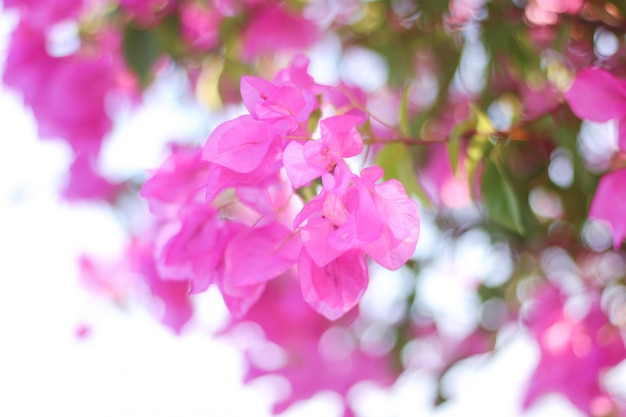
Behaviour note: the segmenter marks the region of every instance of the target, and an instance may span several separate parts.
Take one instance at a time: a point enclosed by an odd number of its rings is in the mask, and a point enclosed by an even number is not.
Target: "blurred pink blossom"
[[[144,291],[148,291],[151,296],[148,301],[149,307],[164,325],[170,328],[176,333],[180,333],[184,325],[191,319],[193,312],[193,307],[188,294],[188,282],[164,281],[156,269],[154,259],[152,243],[133,238],[127,247],[122,258],[114,262],[96,260],[87,256],[82,257],[79,264],[81,272],[81,282],[89,289],[102,296],[112,299],[121,305],[141,295]]]
[[[525,14],[529,21],[537,25],[551,25],[557,23],[559,18],[559,14],[563,13],[570,14],[576,14],[581,10],[584,2],[583,0],[532,0],[526,5]]]
[[[314,23],[298,15],[290,12],[281,5],[275,5],[268,8],[252,12],[250,21],[242,33],[243,57],[247,59],[252,59],[263,53],[269,52],[302,50],[312,46],[319,36],[319,30]]]
[[[4,8],[8,10],[16,10],[20,15],[20,20],[27,21],[34,27],[38,27],[43,29],[48,28],[55,24],[68,19],[73,19],[81,14],[85,0],[3,0]]]
[[[603,175],[599,182],[589,210],[589,217],[593,219],[598,219],[606,221],[611,225],[614,245],[615,250],[618,250],[622,242],[626,236],[626,205],[626,190],[623,185],[626,184],[626,169],[621,169]]]
[[[281,413],[298,401],[310,398],[317,393],[326,390],[330,390],[339,394],[345,401],[346,415],[351,415],[350,407],[347,401],[348,393],[352,386],[361,381],[372,381],[383,386],[390,386],[399,374],[393,367],[388,356],[374,356],[362,350],[355,335],[351,333],[348,325],[356,319],[358,313],[354,310],[338,322],[332,322],[314,311],[300,296],[300,289],[296,278],[288,273],[269,284],[257,304],[253,306],[243,318],[233,320],[222,334],[234,336],[240,323],[253,322],[261,327],[266,340],[277,345],[285,355],[285,362],[276,366],[268,367],[267,358],[261,355],[255,354],[257,343],[246,349],[246,358],[248,369],[245,380],[249,382],[266,375],[282,376],[289,382],[291,389],[287,395],[278,400],[274,406],[274,413]]]
[[[548,283],[536,291],[525,322],[540,347],[540,361],[531,378],[524,402],[524,409],[532,406],[541,396],[552,393],[559,393],[565,396],[580,410],[590,416],[607,416],[616,406],[601,381],[602,373],[626,359],[626,351],[622,337],[618,329],[611,324],[601,307],[599,300],[592,292],[588,311],[580,317],[574,317],[565,307],[566,298],[558,288]]]
[[[181,32],[183,40],[195,50],[200,51],[205,51],[210,50],[218,46],[220,39],[219,27],[224,17],[217,9],[205,7],[198,2],[185,2],[180,6]]]

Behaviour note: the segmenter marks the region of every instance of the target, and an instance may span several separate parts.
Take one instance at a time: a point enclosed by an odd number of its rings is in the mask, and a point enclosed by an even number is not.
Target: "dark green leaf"
[[[481,182],[481,189],[483,201],[490,218],[496,223],[518,234],[522,235],[526,232],[522,222],[521,208],[520,202],[509,179],[508,174],[502,166],[496,150],[486,162],[484,171]]]
[[[123,47],[123,51],[125,59],[129,66],[137,75],[141,85],[145,87],[152,81],[152,69],[154,64],[163,51],[159,44],[157,37],[152,32],[138,29],[128,26],[124,27]]]

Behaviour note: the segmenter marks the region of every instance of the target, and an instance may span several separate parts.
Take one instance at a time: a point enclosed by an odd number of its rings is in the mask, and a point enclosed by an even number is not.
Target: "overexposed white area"
[[[57,198],[72,156],[62,143],[38,140],[32,115],[22,106],[18,96],[0,86],[0,416],[21,417],[209,417],[264,417],[270,415],[271,391],[265,383],[242,386],[243,364],[240,354],[225,342],[213,339],[210,333],[224,317],[225,310],[215,291],[197,299],[201,318],[178,337],[162,326],[148,312],[130,306],[123,309],[91,295],[79,285],[75,259],[84,252],[113,257],[124,245],[125,233],[121,224],[107,207],[95,204],[68,205]],[[429,405],[434,390],[428,378],[418,371],[409,372],[388,392],[364,383],[351,393],[350,400],[364,417],[405,416],[471,416],[494,417],[519,415],[521,388],[538,358],[530,340],[516,337],[489,362],[485,356],[473,359],[453,370],[448,389],[452,399],[434,412]],[[136,168],[127,161],[135,158],[140,167],[154,168],[162,154],[152,139],[159,132],[165,142],[167,135],[178,132],[186,136],[185,126],[202,127],[193,114],[176,111],[171,102],[175,97],[156,92],[157,103],[125,122],[126,126],[116,131],[111,145],[104,153],[105,169],[127,174]],[[465,302],[457,281],[437,275],[446,273],[445,265],[430,270],[425,296],[460,302],[454,305],[436,304],[443,314],[455,315]],[[299,405],[283,415],[289,417],[339,417],[336,395],[322,392],[312,403]],[[526,415],[536,417],[579,415],[564,401],[552,396]],[[0,18],[0,51],[4,50],[10,21]],[[90,329],[88,337],[78,338],[76,332],[84,325]],[[484,258],[490,258],[478,248],[474,249]]]
[[[43,142],[37,139],[31,116],[22,110],[15,96],[0,90],[0,331],[0,416],[42,416],[76,417],[83,416],[263,416],[269,415],[269,401],[258,392],[241,386],[242,369],[240,356],[227,344],[213,340],[202,328],[176,337],[145,311],[131,308],[125,311],[91,295],[79,286],[75,258],[85,251],[111,256],[120,249],[125,235],[121,226],[105,207],[96,205],[70,206],[59,201],[57,193],[69,159],[68,153],[59,143]],[[86,325],[92,328],[87,338],[76,338],[76,328]],[[223,308],[214,297],[216,317],[223,316]]]

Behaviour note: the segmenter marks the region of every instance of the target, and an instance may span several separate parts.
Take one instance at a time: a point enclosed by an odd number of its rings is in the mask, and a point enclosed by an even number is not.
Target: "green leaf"
[[[472,114],[471,118],[459,123],[455,125],[450,134],[447,144],[448,158],[454,174],[457,175],[458,171],[458,165],[461,142],[461,138],[467,133],[476,128],[477,121],[473,114]]]
[[[124,27],[123,44],[123,51],[125,59],[130,68],[137,75],[141,85],[145,87],[150,84],[152,77],[152,69],[154,64],[163,51],[156,36],[152,32],[138,29],[128,26]]]
[[[400,131],[404,137],[411,137],[408,116],[408,98],[410,87],[410,85],[408,85],[404,88],[400,104],[399,125]]]
[[[308,125],[308,130],[309,134],[312,134],[317,128],[320,120],[322,116],[322,112],[320,107],[317,107],[311,114],[309,118]],[[322,101],[320,96],[317,97],[318,103]]]
[[[476,107],[472,107],[472,114],[476,121],[476,133],[470,140],[467,151],[467,156],[465,162],[468,175],[468,180],[471,191],[475,180],[476,171],[479,165],[484,159],[493,146],[489,139],[489,135],[495,131],[489,119],[481,110]]]
[[[400,181],[404,186],[408,193],[413,195],[419,199],[425,207],[432,207],[432,204],[424,190],[417,180],[412,158],[408,149],[403,143],[392,143],[386,145],[378,154],[376,160],[376,164],[382,167],[384,171],[384,180],[394,178]]]
[[[510,181],[508,174],[502,165],[497,150],[492,152],[490,157],[486,162],[485,169],[481,181],[481,189],[483,202],[491,219],[496,223],[520,235],[524,235],[525,231],[522,221],[521,206],[518,198]]]
[[[173,15],[165,17],[152,31],[159,44],[160,48],[173,58],[174,60],[184,59],[188,52],[187,47],[180,36],[181,28],[181,24],[177,17]]]
[[[488,116],[477,107],[473,106],[472,109],[472,113],[476,118],[476,131],[480,134],[486,136],[495,132],[495,129],[492,124]]]

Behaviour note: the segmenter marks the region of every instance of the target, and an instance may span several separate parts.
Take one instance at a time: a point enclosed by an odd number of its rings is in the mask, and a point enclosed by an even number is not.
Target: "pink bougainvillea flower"
[[[561,13],[574,14],[578,13],[582,8],[583,4],[583,0],[531,0],[526,6],[525,13],[527,18],[533,23],[537,25],[549,25],[557,23]]]
[[[268,52],[302,50],[312,46],[319,36],[319,30],[314,23],[298,15],[285,10],[282,5],[276,5],[264,10],[254,11],[251,15],[250,21],[244,30],[242,36],[243,54],[245,59],[252,59],[263,53]]]
[[[347,190],[343,199],[344,206],[348,213],[345,222],[328,235],[328,245],[337,250],[344,250],[357,247],[363,250],[378,263],[387,268],[394,270],[400,268],[410,257],[414,252],[419,234],[419,218],[417,204],[407,196],[403,186],[396,179],[378,183],[383,174],[381,167],[368,167],[361,172],[361,177],[353,177],[355,186]]]
[[[329,117],[320,121],[321,136],[326,147],[322,149],[322,152],[336,157],[346,158],[358,155],[362,152],[363,146],[363,140],[356,127],[361,125],[365,119],[352,115],[338,115],[340,116]]]
[[[477,18],[479,10],[483,7],[486,1],[484,0],[454,0],[450,2],[449,7],[450,15],[446,18],[446,22],[453,25],[461,25]]]
[[[618,138],[618,145],[621,150],[626,150],[626,81],[618,79],[609,72],[598,68],[588,68],[580,71],[577,75],[571,87],[565,93],[565,97],[573,111],[578,117],[596,122],[604,122],[615,119],[619,121]],[[623,215],[623,211],[626,207],[626,196],[622,190],[622,186],[626,178],[626,169],[608,173],[601,178],[591,205],[589,217],[607,221],[612,227],[614,246],[617,250],[626,235],[626,222]]]
[[[618,142],[620,149],[626,150],[626,109],[626,81],[618,79],[606,70],[598,68],[587,68],[578,72],[571,86],[565,93],[565,97],[574,114],[582,119],[587,119],[594,122],[605,122],[611,120],[618,120],[620,124]]]
[[[321,146],[320,141],[305,141],[304,142],[294,140],[289,143],[284,150],[283,155],[283,161],[286,172],[289,179],[294,188],[298,188],[309,185],[315,179],[334,169],[337,161],[331,161],[319,152]]]
[[[362,153],[363,141],[356,128],[362,120],[356,116],[348,115],[341,115],[323,119],[320,123],[321,136],[320,140],[296,141],[291,141],[284,150],[283,159],[286,172],[294,187],[298,188],[309,184],[313,180],[325,174],[333,172],[338,164],[345,164],[343,158],[351,157]]]
[[[269,282],[265,291],[259,300],[242,319],[232,321],[228,328],[223,331],[224,335],[236,334],[239,323],[251,322],[257,324],[263,331],[266,340],[279,346],[284,354],[284,363],[278,367],[267,367],[267,355],[253,354],[263,341],[254,340],[246,351],[246,360],[248,368],[245,379],[246,383],[269,374],[285,378],[291,387],[287,395],[276,402],[273,409],[273,413],[282,413],[298,401],[310,398],[319,392],[329,390],[338,393],[345,401],[346,415],[351,415],[347,399],[349,390],[356,384],[363,381],[372,381],[382,386],[390,386],[398,375],[397,368],[392,367],[388,355],[374,356],[363,350],[358,342],[344,326],[357,319],[357,310],[353,309],[337,321],[330,321],[318,313],[303,301],[297,279],[289,273],[278,279]]]
[[[361,195],[371,195],[374,206],[367,209],[371,210],[375,208],[375,212],[357,219],[360,228],[369,228],[370,230],[364,234],[366,240],[372,237],[376,238],[370,242],[365,244],[363,248],[368,255],[378,263],[386,268],[393,270],[397,269],[404,265],[413,254],[415,250],[419,236],[420,228],[420,223],[417,203],[408,197],[402,184],[394,179],[378,183],[384,174],[380,167],[365,168],[361,173],[361,180],[356,179],[356,185],[360,190]],[[372,229],[378,231],[378,227],[372,217],[376,217],[381,222],[380,235],[372,234]]]
[[[589,213],[589,217],[593,219],[598,219],[606,221],[611,225],[614,245],[615,250],[617,250],[626,236],[626,205],[626,189],[623,187],[626,182],[626,169],[619,170],[607,173],[601,178],[592,201]]]
[[[559,95],[556,88],[551,84],[547,84],[538,88],[537,89],[526,84],[522,84],[519,86],[520,92],[520,96],[523,106],[525,119],[530,120],[538,118],[548,113],[559,105]]]
[[[578,408],[587,415],[594,416],[609,415],[614,403],[600,381],[603,372],[619,363],[626,358],[626,350],[619,330],[611,324],[602,309],[598,297],[592,299],[587,313],[581,318],[572,318],[564,308],[564,298],[558,288],[547,284],[537,292],[525,321],[539,345],[541,356],[540,361],[530,381],[524,402],[524,408],[528,408],[541,396],[552,393],[559,393],[565,396]]]
[[[437,206],[458,209],[469,206],[472,202],[467,171],[465,167],[465,155],[460,155],[457,165],[457,173],[456,176],[450,164],[447,150],[445,145],[434,145],[429,148],[428,161],[426,165],[420,169],[419,181],[428,195],[430,201]]]
[[[173,281],[163,279],[159,274],[156,267],[154,257],[154,247],[152,243],[144,243],[134,240],[127,252],[130,258],[133,269],[144,281],[147,285],[153,298],[159,301],[157,313],[161,316],[159,318],[163,324],[169,327],[177,333],[181,332],[183,327],[191,318],[193,314],[193,306],[189,294],[189,283],[184,281]]]
[[[21,21],[11,36],[3,79],[5,84],[21,92],[23,96],[25,104],[31,107],[36,118],[40,136],[46,138],[58,138],[67,141],[72,147],[75,153],[84,153],[92,156],[98,154],[103,138],[112,128],[112,122],[106,110],[106,102],[111,92],[120,90],[122,83],[126,86],[128,75],[126,68],[122,63],[120,38],[103,34],[100,45],[95,45],[89,50],[80,50],[71,56],[51,57],[46,50],[46,39],[40,28],[36,29]]]
[[[362,249],[377,262],[389,269],[396,269],[402,266],[414,252],[419,234],[419,217],[417,203],[407,196],[403,186],[397,180],[393,180],[377,183],[382,178],[383,170],[377,166],[363,169],[360,177],[352,176],[353,185],[340,192],[329,192],[325,187],[319,195],[306,204],[293,223],[300,227],[301,237],[306,250],[318,267],[322,267],[350,249]]]
[[[70,168],[68,180],[62,192],[62,196],[69,201],[78,200],[95,200],[100,199],[112,203],[124,188],[124,184],[112,182],[100,175],[93,166],[94,162],[89,156],[83,154],[77,156]]]
[[[273,81],[274,85],[294,85],[315,96],[321,96],[322,102],[335,108],[336,114],[349,114],[359,118],[363,121],[367,120],[366,103],[367,96],[360,88],[353,86],[348,86],[342,83],[336,86],[332,86],[317,84],[307,71],[310,62],[308,58],[298,53],[292,60],[288,66],[277,74]]]
[[[216,9],[206,7],[197,2],[184,2],[180,7],[181,32],[183,40],[193,49],[199,51],[206,51],[215,48],[219,43],[219,31],[220,25],[225,17]]]
[[[225,268],[224,272],[227,279],[240,286],[262,283],[275,278],[284,273],[296,263],[300,255],[302,244],[299,238],[288,227],[276,222],[260,227],[251,228],[240,233],[229,240],[224,255]]]
[[[301,123],[307,122],[312,112],[318,107],[318,103],[313,94],[307,90],[290,84],[284,84],[276,85],[259,77],[245,76],[241,78],[240,91],[244,104],[254,119],[270,122],[274,125],[277,132],[291,133],[296,131]]]
[[[305,205],[294,221],[294,225],[300,226],[300,234],[304,247],[317,266],[322,267],[326,265],[338,257],[348,248],[356,246],[356,242],[350,242],[341,248],[336,248],[329,243],[329,238],[347,220],[349,213],[340,197],[329,193],[324,188],[320,194]]]
[[[189,321],[193,314],[193,308],[188,295],[188,283],[181,281],[170,281],[164,280],[160,277],[154,264],[153,247],[151,243],[133,238],[126,249],[122,258],[118,261],[109,263],[95,260],[86,256],[82,257],[79,264],[81,272],[81,282],[88,288],[98,294],[110,298],[119,303],[135,298],[144,299],[140,292],[145,288],[149,290],[151,297],[150,302],[154,304],[154,310],[162,323],[177,333],[180,333],[184,325]]]
[[[340,317],[355,306],[360,300],[367,287],[369,280],[366,258],[362,251],[352,250],[342,254],[326,265],[321,267],[317,266],[305,251],[301,254],[298,265],[298,273],[304,300],[308,303],[317,311],[329,319],[334,320]]]
[[[178,146],[173,146],[171,155],[163,163],[141,187],[140,195],[148,200],[150,211],[159,218],[174,216],[182,205],[192,202],[205,201],[205,188],[209,182],[211,163],[201,160],[202,148],[186,148]]]
[[[236,318],[242,317],[256,303],[263,293],[267,284],[266,282],[248,285],[238,285],[221,273],[218,279],[217,284],[225,304],[232,316]]]
[[[253,182],[241,182],[235,188],[235,192],[237,197],[241,203],[263,216],[264,220],[268,222],[275,220],[290,227],[297,212],[302,209],[301,200],[294,196],[294,188],[287,178],[279,172],[278,175],[271,175]]]
[[[309,89],[317,87],[317,85],[312,77],[308,72],[308,67],[311,61],[307,57],[301,54],[297,54],[292,59],[287,67],[279,72],[273,79],[273,83],[277,85],[286,84],[292,84],[303,89]]]
[[[136,293],[140,286],[140,282],[139,277],[132,273],[132,269],[129,264],[128,259],[123,259],[117,262],[106,262],[83,254],[78,260],[79,276],[80,284],[97,295],[102,296],[116,303],[121,304]]]
[[[20,15],[20,19],[27,21],[34,27],[47,28],[61,21],[76,18],[81,12],[85,0],[3,0],[4,8],[8,10],[16,9]]]
[[[280,168],[279,161],[280,148],[277,146],[271,146],[262,164],[252,171],[245,173],[241,173],[217,164],[211,164],[209,171],[206,187],[206,201],[211,202],[227,189],[234,188],[237,192],[243,196],[243,200],[249,201],[246,196],[250,196],[250,187],[259,191],[261,186],[269,187],[279,183],[278,172]],[[268,201],[257,201],[252,204],[258,206],[266,204]],[[260,207],[260,213],[265,211]]]
[[[164,279],[190,282],[190,293],[196,293],[204,291],[216,280],[217,268],[221,261],[227,237],[221,228],[218,211],[210,206],[198,204],[187,204],[181,208],[176,219],[161,227],[156,240],[156,263],[159,273]]]
[[[255,170],[264,162],[272,144],[276,144],[275,136],[268,123],[256,120],[251,115],[244,115],[221,124],[210,135],[203,150],[202,159],[222,166],[239,173],[249,173]]]
[[[547,11],[558,13],[566,13],[573,14],[578,13],[581,9],[583,5],[584,0],[534,0],[541,8]]]

